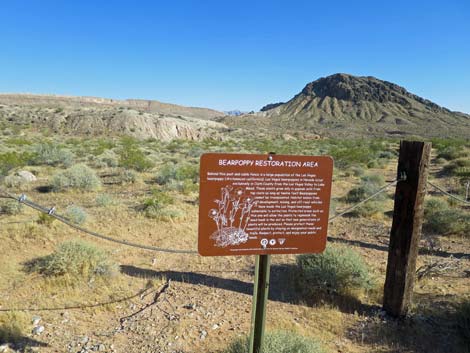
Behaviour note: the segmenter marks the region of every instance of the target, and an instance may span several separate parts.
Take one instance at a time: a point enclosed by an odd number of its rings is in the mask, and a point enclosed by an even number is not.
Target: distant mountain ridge
[[[268,129],[282,131],[304,131],[329,136],[396,136],[417,135],[425,137],[470,137],[470,116],[466,114],[452,111],[411,93],[399,85],[369,76],[363,77],[340,73],[318,79],[305,85],[301,92],[285,103],[267,105],[257,114],[239,117],[231,120],[221,119],[229,125],[247,128],[254,125],[264,126]]]

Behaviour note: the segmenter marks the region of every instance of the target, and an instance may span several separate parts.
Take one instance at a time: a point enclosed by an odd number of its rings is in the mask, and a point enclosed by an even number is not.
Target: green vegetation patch
[[[61,165],[65,167],[69,167],[73,164],[74,156],[72,152],[66,149],[63,149],[52,143],[42,143],[33,146],[34,154],[32,161],[33,165],[46,165],[57,166]]]
[[[431,198],[425,201],[424,218],[424,222],[423,227],[426,232],[433,233],[439,235],[455,235],[470,236],[470,216],[469,212],[458,208],[452,208],[446,200],[437,198]]]
[[[81,241],[74,240],[60,244],[52,254],[31,261],[26,264],[26,270],[40,273],[46,276],[64,276],[85,278],[89,278],[93,276],[98,276],[109,277],[117,273],[117,266],[110,258],[106,252],[91,244]]]
[[[0,176],[7,175],[10,170],[28,165],[33,159],[34,155],[32,153],[22,152],[24,153],[11,152],[7,152],[0,155]]]
[[[53,178],[51,183],[54,191],[64,191],[70,189],[76,189],[88,191],[92,191],[100,189],[101,185],[101,182],[99,178],[96,174],[91,168],[84,164],[77,164],[66,170],[62,172],[57,173]]]
[[[317,340],[302,336],[294,332],[280,331],[267,332],[264,341],[264,347],[261,353],[324,353],[325,351]],[[249,337],[244,337],[242,338],[238,338],[231,343],[222,353],[249,353]]]
[[[126,168],[130,168],[140,172],[149,170],[154,167],[154,163],[149,159],[146,156],[141,150],[138,145],[138,141],[130,137],[126,137],[121,140],[122,145],[119,151],[119,166]]]
[[[155,190],[152,192],[152,196],[144,200],[142,208],[146,217],[152,218],[160,220],[167,220],[175,218],[182,216],[182,212],[172,206],[174,203],[174,199],[171,195],[164,191],[159,190]]]
[[[297,265],[299,269],[301,284],[307,292],[320,290],[335,293],[346,294],[355,290],[367,290],[372,288],[374,283],[368,267],[359,253],[345,246],[327,246],[326,250],[320,254],[304,254],[297,256]]]

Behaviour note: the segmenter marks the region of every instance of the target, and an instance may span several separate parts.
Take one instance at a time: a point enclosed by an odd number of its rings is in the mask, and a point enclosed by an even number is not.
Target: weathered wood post
[[[384,290],[383,308],[389,314],[396,317],[406,315],[410,306],[415,276],[415,270],[424,212],[424,202],[431,148],[431,143],[412,141],[401,141],[397,173],[398,182],[396,188],[394,204],[393,220],[390,237],[388,260]]]
[[[266,308],[268,299],[271,255],[257,255],[256,260],[255,272],[254,289],[250,335],[249,346],[249,353],[261,353],[263,350],[263,345],[266,316]]]

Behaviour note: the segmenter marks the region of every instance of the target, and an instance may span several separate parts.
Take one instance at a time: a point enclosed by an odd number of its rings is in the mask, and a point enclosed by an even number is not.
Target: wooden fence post
[[[424,212],[424,202],[431,148],[431,143],[412,141],[401,141],[397,173],[398,182],[396,188],[392,226],[390,237],[388,260],[384,290],[383,308],[389,314],[396,317],[406,315],[410,306],[415,276],[415,270]]]

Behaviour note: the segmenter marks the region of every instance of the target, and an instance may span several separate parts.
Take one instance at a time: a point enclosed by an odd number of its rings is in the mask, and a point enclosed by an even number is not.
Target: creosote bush
[[[321,345],[316,340],[302,336],[294,332],[278,331],[274,331],[266,333],[264,343],[264,348],[262,353],[323,353],[325,352]],[[249,337],[243,337],[235,340],[224,350],[220,353],[249,353]]]
[[[336,293],[345,294],[355,290],[367,290],[373,288],[373,280],[366,264],[363,260],[360,254],[349,248],[344,246],[327,246],[326,250],[320,254],[304,254],[297,256],[297,265],[299,269],[300,277],[300,284],[306,287],[307,292],[319,290]]]
[[[95,246],[82,241],[68,241],[59,245],[53,253],[47,256],[36,259],[26,264],[26,270],[38,272],[46,276],[63,276],[89,278],[93,276],[99,276],[108,277],[117,273],[117,265],[111,260],[106,252],[100,249]]]
[[[198,189],[199,170],[197,165],[193,164],[186,163],[179,165],[171,163],[166,163],[160,170],[156,178],[157,183],[164,186],[168,190],[177,191],[186,194],[197,191]]]
[[[144,200],[143,205],[143,210],[146,217],[153,218],[161,220],[166,220],[180,217],[182,214],[182,212],[171,206],[174,202],[174,198],[167,193],[163,191],[158,190],[154,190],[151,197]]]
[[[119,152],[119,164],[121,167],[133,169],[140,172],[145,171],[151,169],[154,165],[154,163],[146,157],[139,147],[138,143],[135,139],[128,137],[122,138],[122,146]]]
[[[52,187],[54,191],[63,191],[69,189],[77,189],[81,190],[90,191],[98,190],[101,186],[101,182],[99,178],[93,170],[84,164],[77,164],[66,170],[55,175],[52,180]]]
[[[424,222],[423,227],[426,232],[433,233],[439,235],[457,235],[470,236],[470,216],[468,212],[457,208],[452,208],[447,201],[437,198],[431,198],[425,201],[424,216]]]
[[[21,153],[13,152],[7,152],[0,155],[0,176],[5,175],[12,169],[25,166],[29,164],[33,158],[33,154],[25,152]]]

